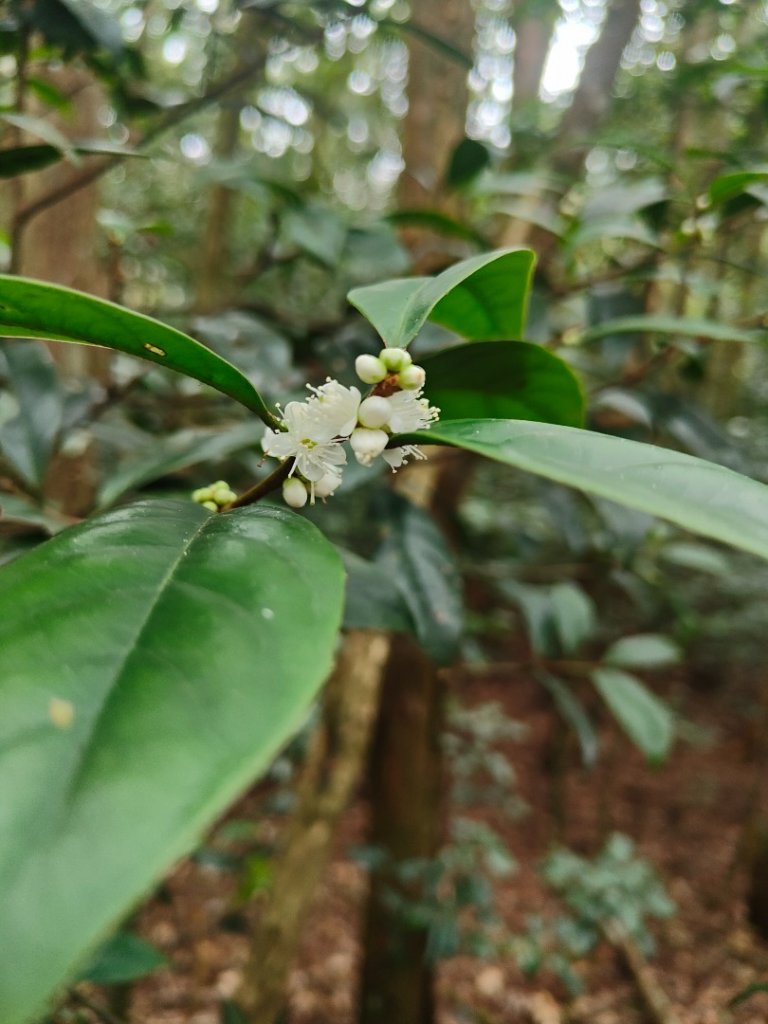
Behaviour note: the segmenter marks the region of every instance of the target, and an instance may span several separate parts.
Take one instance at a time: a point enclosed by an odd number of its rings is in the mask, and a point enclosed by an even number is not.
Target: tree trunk
[[[560,10],[559,4],[553,3],[546,12],[528,13],[527,7],[523,8],[521,15],[514,23],[516,40],[514,53],[512,106],[513,118],[521,110],[532,105],[537,101],[555,24]]]
[[[576,174],[581,168],[598,129],[610,110],[614,83],[624,50],[631,38],[639,17],[641,0],[613,0],[609,7],[601,33],[587,53],[582,73],[571,104],[564,116],[559,129],[553,165],[557,170],[570,175]]]
[[[75,192],[55,207],[45,210],[27,222],[14,236],[13,267],[17,273],[74,288],[100,296],[107,296],[108,276],[98,251],[98,231],[96,218],[99,202],[98,185],[92,184]],[[53,117],[46,111],[31,109],[30,113],[48,118],[68,138],[95,138],[99,133],[98,110],[103,101],[101,90],[88,73],[73,66],[46,75],[58,89],[73,100],[71,114]],[[54,457],[46,481],[46,496],[69,515],[84,515],[91,510],[95,491],[95,479],[91,455],[87,450],[73,455],[59,453]],[[63,377],[80,380],[95,379],[106,384],[109,379],[110,356],[107,351],[89,346],[50,343],[49,348]],[[28,174],[19,179],[16,198],[18,204],[27,205],[60,186],[76,173],[68,163],[60,162],[47,170]]]
[[[376,711],[380,681],[390,645],[389,636],[371,631],[354,631],[347,634],[335,669],[326,686],[323,719],[316,733],[298,785],[298,805],[276,864],[272,884],[254,935],[238,1001],[251,1024],[275,1024],[285,1004],[287,982],[300,937],[300,929],[331,852],[336,827],[351,798],[362,773],[367,746]]]
[[[394,892],[398,902],[420,901],[422,882],[403,879],[403,866],[416,859],[433,859],[438,849],[441,831],[442,760],[440,754],[444,697],[442,682],[435,666],[412,640],[399,636],[393,643],[383,683],[381,704],[372,751],[369,776],[372,817],[369,842],[386,856],[382,866],[372,871],[367,914],[360,1014],[360,1024],[430,1024],[434,1019],[433,973],[427,959],[427,930],[410,926],[391,898]]]
[[[454,149],[464,137],[468,97],[467,68],[422,40],[409,35],[408,114],[404,123],[402,140],[405,169],[398,184],[398,205],[405,210],[423,208],[436,209],[453,216],[459,213],[459,199],[444,190],[444,176]],[[474,11],[470,0],[416,0],[411,5],[414,25],[450,41],[466,53],[471,53],[474,33]],[[404,241],[413,253],[416,273],[430,273],[453,261],[452,253],[446,251],[446,239],[427,230],[414,228],[403,231]]]
[[[207,314],[230,306],[232,292],[232,274],[229,248],[230,228],[238,194],[224,184],[214,184],[210,190],[206,220],[200,247],[201,252],[197,275],[197,289],[196,308],[199,313]],[[220,159],[228,159],[237,153],[240,130],[240,116],[249,82],[244,81],[241,87],[233,91],[223,102],[219,112],[214,150],[215,156]],[[235,75],[253,64],[255,53],[265,53],[267,43],[260,23],[252,11],[245,10],[234,41],[235,55]]]

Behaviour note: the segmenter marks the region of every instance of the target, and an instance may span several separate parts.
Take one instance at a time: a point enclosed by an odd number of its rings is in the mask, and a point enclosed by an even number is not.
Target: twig
[[[222,511],[228,511],[233,509],[247,506],[254,503],[273,491],[277,490],[289,475],[294,463],[293,459],[287,459],[280,467],[269,476],[256,484],[222,509]]]
[[[680,1024],[679,1019],[666,992],[659,984],[641,951],[619,923],[614,920],[606,923],[602,928],[604,935],[620,955],[635,984],[649,1018],[656,1024]]]

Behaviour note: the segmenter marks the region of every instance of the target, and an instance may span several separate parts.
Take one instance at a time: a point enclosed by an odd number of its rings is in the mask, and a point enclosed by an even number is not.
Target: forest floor
[[[687,728],[664,767],[653,768],[611,727],[603,730],[599,763],[590,774],[577,767],[566,776],[563,826],[559,838],[580,854],[594,855],[612,830],[623,832],[637,844],[638,851],[653,862],[678,908],[674,916],[649,924],[658,948],[649,963],[650,977],[668,996],[678,1024],[761,1024],[768,1021],[768,994],[759,993],[731,1012],[727,1001],[750,984],[768,981],[768,946],[746,925],[743,834],[756,786],[755,744],[745,709],[754,705],[756,683],[738,684],[698,693],[673,679],[664,684],[664,693],[673,692]],[[218,1001],[235,995],[247,947],[243,932],[221,928],[236,906],[236,875],[190,859],[179,866],[162,891],[138,916],[139,931],[163,950],[171,964],[137,986],[130,1015],[131,1024],[219,1024]],[[574,967],[584,982],[584,992],[575,998],[550,974],[526,979],[512,959],[483,960],[462,955],[441,963],[438,974],[440,1024],[645,1024],[652,1019],[623,957],[606,942]],[[495,700],[511,718],[526,725],[525,737],[502,748],[515,768],[517,791],[529,808],[525,816],[513,822],[499,812],[478,814],[502,834],[518,865],[517,872],[495,884],[497,911],[510,928],[519,928],[528,914],[558,914],[563,909],[535,869],[553,842],[552,787],[546,767],[554,728],[551,706],[541,688],[502,664],[454,679],[454,689],[467,707]],[[367,875],[349,851],[364,840],[365,810],[361,800],[346,815],[333,857],[306,924],[299,957],[291,976],[288,1024],[353,1024],[355,981],[360,959],[359,926]],[[252,793],[234,813],[240,818],[257,798]]]

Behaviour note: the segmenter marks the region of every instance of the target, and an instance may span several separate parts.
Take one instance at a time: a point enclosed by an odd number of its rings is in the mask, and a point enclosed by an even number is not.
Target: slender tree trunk
[[[97,184],[92,184],[75,192],[59,205],[36,216],[14,238],[13,266],[18,273],[103,296],[108,293],[108,276],[99,253],[97,219],[99,200]],[[29,112],[49,119],[68,138],[93,138],[99,135],[98,110],[103,101],[101,90],[88,73],[72,66],[47,74],[57,89],[72,98],[71,114],[52,117],[49,112],[31,108]],[[92,458],[87,450],[73,455],[58,453],[53,459],[46,482],[46,497],[58,504],[66,514],[85,515],[92,507],[95,485]],[[78,380],[93,379],[108,384],[110,360],[108,351],[86,346],[52,343],[49,348],[62,376]],[[46,170],[22,176],[16,190],[17,204],[28,204],[66,180],[74,172],[69,164],[61,162]]]
[[[376,712],[380,682],[390,645],[389,636],[371,631],[354,631],[347,634],[334,671],[325,688],[323,720],[316,733],[298,785],[298,804],[275,867],[273,880],[254,935],[239,1000],[250,1024],[275,1024],[285,1006],[287,982],[300,937],[300,929],[331,852],[336,827],[358,785]]]
[[[553,163],[557,170],[573,176],[580,171],[596,132],[610,110],[614,83],[624,50],[630,40],[639,17],[641,0],[611,0],[601,33],[587,53],[582,73],[571,104],[564,116],[559,129]]]
[[[206,219],[201,242],[197,279],[197,293],[196,306],[199,313],[206,314],[226,307],[230,304],[233,291],[229,243],[233,216],[239,196],[232,189],[223,184],[215,184],[210,189]],[[214,150],[217,158],[228,159],[236,155],[240,133],[240,117],[249,83],[245,82],[225,99],[219,112]],[[234,43],[236,58],[234,73],[242,72],[251,65],[256,55],[264,52],[266,45],[263,28],[253,11],[244,10]]]
[[[514,56],[512,109],[514,118],[523,109],[529,107],[537,101],[555,24],[560,10],[559,4],[554,1],[546,11],[540,10],[541,4],[536,5],[535,13],[529,13],[528,5],[524,5],[520,14],[514,21],[514,27],[516,39]]]
[[[454,149],[464,136],[468,97],[467,68],[422,40],[409,35],[408,114],[404,123],[402,140],[405,168],[398,185],[398,205],[403,209],[431,208],[456,217],[460,212],[460,200],[444,189],[444,176]],[[450,41],[467,54],[471,52],[474,34],[474,11],[470,0],[416,0],[411,4],[413,21],[421,28]],[[454,258],[446,248],[446,239],[420,228],[403,231],[404,241],[413,254],[416,273],[431,273]]]
[[[422,899],[422,881],[407,881],[402,872],[407,863],[418,859],[429,860],[436,855],[442,829],[441,803],[442,769],[440,746],[444,715],[444,688],[436,667],[412,640],[398,637],[392,646],[386,670],[369,774],[372,814],[370,842],[386,856],[382,866],[372,871],[366,926],[360,1014],[360,1024],[430,1024],[434,1019],[433,973],[427,959],[427,930],[409,925],[398,905]]]

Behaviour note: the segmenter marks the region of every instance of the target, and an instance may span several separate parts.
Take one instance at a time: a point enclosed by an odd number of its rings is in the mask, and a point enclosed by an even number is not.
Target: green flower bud
[[[398,382],[401,388],[405,390],[417,390],[424,386],[426,377],[425,369],[417,364],[413,364],[400,371],[398,375]]]
[[[411,365],[413,359],[408,352],[401,348],[387,347],[381,350],[380,359],[383,363],[388,371],[396,373]]]

